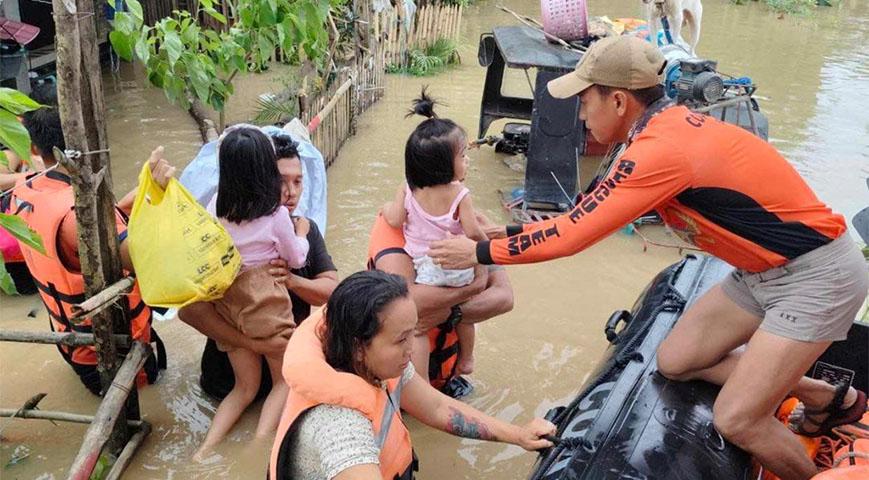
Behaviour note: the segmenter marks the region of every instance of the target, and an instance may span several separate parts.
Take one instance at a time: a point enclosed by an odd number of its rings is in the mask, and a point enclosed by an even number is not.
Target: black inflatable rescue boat
[[[555,408],[546,417],[557,425],[560,442],[542,453],[530,476],[532,480],[568,479],[573,480],[634,479],[747,480],[752,477],[752,459],[748,454],[724,440],[712,426],[712,407],[719,388],[704,382],[676,382],[667,380],[657,372],[655,353],[658,347],[685,309],[732,270],[731,266],[712,257],[690,255],[659,273],[637,300],[631,311],[616,311],[605,325],[605,334],[610,344],[599,367],[579,394],[568,406]],[[807,374],[834,381],[848,380],[857,388],[865,389],[869,375],[869,360],[866,347],[869,342],[869,326],[855,322],[847,341],[834,343]]]

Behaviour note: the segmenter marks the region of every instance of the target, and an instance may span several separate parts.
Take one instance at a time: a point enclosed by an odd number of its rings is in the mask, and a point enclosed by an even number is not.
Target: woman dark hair
[[[371,272],[365,275],[353,275],[354,281],[342,282],[334,291],[327,304],[325,314],[327,319],[323,339],[326,361],[337,370],[360,375],[372,384],[382,380],[372,376],[357,354],[363,347],[369,346],[374,336],[379,332],[381,325],[378,317],[384,308],[398,298],[407,298],[408,290],[405,281],[399,276],[381,272]]]
[[[236,223],[273,214],[281,204],[282,183],[276,163],[275,149],[270,139],[258,129],[250,128],[238,128],[225,134],[219,145],[219,177],[216,208],[217,216]]]
[[[283,374],[291,390],[286,402],[272,453],[269,477],[273,479],[340,480],[411,479],[415,468],[409,435],[400,414],[402,410],[429,426],[461,437],[514,443],[530,451],[551,446],[550,441],[540,438],[555,431],[554,424],[538,418],[521,427],[498,420],[441,393],[416,374],[410,358],[417,321],[416,305],[408,296],[406,284],[401,277],[378,271],[366,271],[353,274],[338,285],[323,312],[315,313],[297,329],[290,340],[284,359]]]

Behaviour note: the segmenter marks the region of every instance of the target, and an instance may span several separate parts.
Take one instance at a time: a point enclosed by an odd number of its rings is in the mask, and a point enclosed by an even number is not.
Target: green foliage
[[[298,116],[298,104],[295,96],[269,96],[257,98],[256,116],[254,118],[254,123],[261,125],[271,124]]]
[[[447,66],[460,63],[460,58],[457,48],[457,44],[452,40],[441,38],[430,45],[423,50],[415,49],[411,50],[408,54],[408,66],[392,65],[387,66],[387,73],[396,73],[407,74],[415,76],[427,76],[436,74],[440,72]]]
[[[41,105],[19,91],[7,88],[0,88],[0,141],[14,151],[16,155],[24,161],[29,163],[30,153],[30,137],[27,131],[18,119],[19,115],[39,109]],[[11,235],[32,248],[44,253],[41,237],[34,231],[20,218],[16,216],[0,213],[0,227],[8,231]],[[7,294],[13,294],[17,293],[12,279],[5,267],[4,259],[0,255],[0,289]],[[7,160],[4,153],[0,159],[4,165]]]
[[[767,5],[774,11],[778,13],[783,13],[799,15],[808,15],[816,6],[816,0],[766,0]]]
[[[818,5],[825,6],[831,6],[840,0],[765,0],[765,2],[774,12],[782,14],[807,15]],[[742,5],[747,4],[750,0],[730,0],[731,4]]]
[[[317,62],[324,58],[329,46],[329,36],[325,26],[330,7],[329,0],[239,0],[230,4],[231,18],[226,18],[215,7],[220,5],[220,0],[199,0],[199,12],[175,11],[172,16],[160,20],[152,27],[143,24],[141,5],[138,0],[125,0],[130,12],[116,12],[110,42],[120,57],[129,60],[136,58],[145,65],[150,83],[162,89],[171,102],[187,108],[191,98],[197,98],[221,113],[233,90],[232,81],[238,73],[264,71],[279,50],[284,58],[297,61],[304,57]],[[197,20],[199,13],[204,13],[226,27],[219,30],[213,30],[201,25]],[[332,0],[339,5],[343,1]]]
[[[0,88],[0,142],[7,146],[20,158],[24,161],[29,161],[30,155],[30,138],[27,131],[17,118],[24,113],[38,109],[42,106],[19,91],[7,88]],[[5,153],[0,160],[3,165],[7,164]]]
[[[44,254],[45,252],[40,235],[29,227],[21,218],[14,215],[0,213],[0,228],[3,228],[22,243]],[[17,293],[14,283],[11,277],[5,267],[5,261],[0,254],[0,290],[7,294],[12,295]]]

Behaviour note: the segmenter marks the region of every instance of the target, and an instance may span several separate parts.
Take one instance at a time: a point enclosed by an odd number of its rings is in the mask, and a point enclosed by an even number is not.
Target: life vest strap
[[[79,304],[85,301],[86,297],[84,293],[78,294],[70,294],[59,292],[53,284],[49,284],[47,285],[42,283],[35,277],[33,277],[34,284],[42,291],[56,300],[56,301],[71,304]]]

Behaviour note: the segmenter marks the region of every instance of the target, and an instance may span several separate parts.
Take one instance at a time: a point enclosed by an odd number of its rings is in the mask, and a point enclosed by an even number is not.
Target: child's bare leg
[[[289,389],[282,375],[282,356],[278,357],[266,357],[272,379],[272,388],[263,405],[256,431],[256,437],[264,437],[273,434],[277,428],[288,393]]]
[[[474,356],[473,352],[475,340],[475,324],[469,323],[458,323],[456,326],[456,332],[458,337],[459,349],[457,364],[457,374],[471,374],[474,369]]]
[[[252,403],[259,389],[261,378],[261,363],[260,356],[251,351],[243,349],[236,349],[227,353],[234,372],[235,380],[235,385],[231,392],[221,402],[216,412],[209,430],[203,443],[194,455],[194,460],[199,461],[203,459],[205,454],[222,441],[235,424],[246,408]]]

